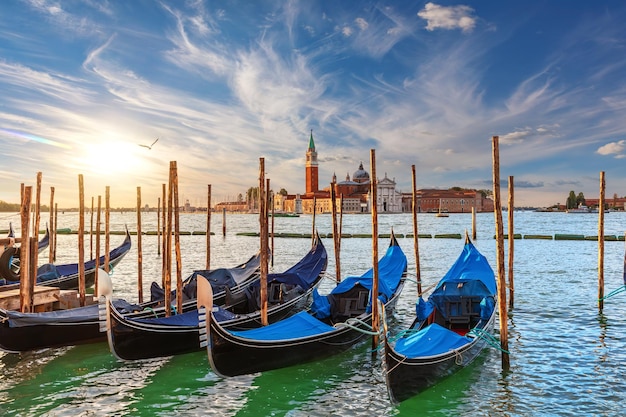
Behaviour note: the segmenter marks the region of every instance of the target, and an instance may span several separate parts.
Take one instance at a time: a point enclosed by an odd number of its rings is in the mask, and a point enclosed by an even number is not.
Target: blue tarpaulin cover
[[[385,254],[379,261],[378,265],[379,271],[379,298],[384,304],[392,296],[398,286],[407,266],[407,259],[400,246],[394,245],[390,245]],[[330,294],[341,294],[347,292],[352,289],[355,285],[359,284],[371,291],[373,280],[373,269],[371,268],[362,275],[357,277],[347,277],[332,290]],[[316,317],[321,318],[325,318],[330,316],[330,303],[327,296],[322,296],[317,291],[313,293],[313,302],[311,310]]]
[[[460,335],[437,324],[432,324],[418,332],[407,337],[399,339],[396,343],[395,348],[396,352],[411,358],[436,355],[445,353],[451,350],[459,348],[471,342],[472,339]]]
[[[272,324],[257,329],[233,332],[232,333],[240,337],[259,340],[284,340],[321,334],[334,330],[332,326],[326,324],[314,317],[312,313],[303,312]],[[379,288],[386,299],[392,296],[406,270],[407,260],[399,245],[392,245],[388,249],[384,257],[379,260]],[[371,290],[372,284],[372,271],[371,269],[360,277],[352,277],[345,280],[332,290],[330,294],[342,293],[347,291],[358,283]],[[327,296],[321,296],[317,293],[317,298],[326,299]],[[318,305],[327,304],[317,299]]]
[[[304,337],[321,334],[335,330],[335,328],[318,320],[308,313],[303,311],[285,319],[279,321],[270,325],[255,329],[240,331],[232,331],[231,334],[249,339],[262,340],[284,340]]]

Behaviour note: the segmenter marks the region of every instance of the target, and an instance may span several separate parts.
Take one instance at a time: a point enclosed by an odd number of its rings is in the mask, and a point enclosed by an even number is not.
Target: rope
[[[373,332],[371,326],[361,320],[354,318],[349,318],[346,322],[334,324],[334,328],[346,327],[362,333],[367,335],[374,336],[380,333]],[[359,324],[371,330],[369,330],[358,327],[354,324],[360,325]]]
[[[487,331],[486,330],[476,327],[467,332],[466,336],[473,336],[482,339],[486,341],[488,345],[509,355],[509,351],[502,349],[499,343],[499,340]]]
[[[145,306],[144,311],[151,311],[155,317],[156,318],[158,318],[158,316],[154,310],[154,309],[150,307],[146,307]]]
[[[598,301],[602,301],[612,297],[622,292],[626,291],[626,285],[623,285],[614,290],[607,295],[599,299]]]

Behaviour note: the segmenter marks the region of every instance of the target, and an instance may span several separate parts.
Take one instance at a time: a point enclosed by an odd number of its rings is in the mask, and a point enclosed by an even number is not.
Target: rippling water
[[[623,415],[623,394],[626,390],[625,315],[624,294],[606,300],[602,315],[597,308],[598,242],[515,239],[515,307],[509,314],[510,372],[502,373],[500,352],[488,350],[468,368],[396,407],[389,403],[379,361],[371,359],[369,341],[345,353],[316,363],[224,380],[211,373],[205,352],[142,362],[119,362],[109,353],[106,343],[38,351],[19,355],[0,353],[0,414],[25,416],[46,415],[106,415],[159,416],[186,415],[255,416],[317,416],[340,415],[359,416],[470,415],[535,416]],[[257,215],[227,215],[227,237],[222,236],[222,216],[212,216],[211,266],[233,266],[258,251],[258,238],[234,235],[238,232],[259,230]],[[515,214],[516,233],[550,235],[561,233],[597,235],[597,216],[556,213],[519,212]],[[436,283],[458,256],[464,243],[460,239],[419,239],[421,269],[425,286]],[[341,257],[342,276],[359,274],[371,266],[371,239],[343,239]],[[113,273],[115,296],[136,301],[137,244]],[[275,238],[274,272],[291,267],[309,248],[309,238]],[[422,214],[419,219],[420,233],[462,233],[471,227],[471,215],[453,214],[448,219]],[[605,242],[605,293],[622,285],[624,242]],[[184,278],[194,269],[204,268],[206,236],[180,236]],[[157,254],[156,236],[142,236],[144,292],[147,296],[150,281],[161,279],[161,259]],[[476,245],[495,267],[494,217],[489,214],[478,214]],[[410,322],[416,295],[415,284],[408,283],[392,320],[391,331],[400,330]],[[380,215],[378,233],[412,233],[411,215]],[[311,233],[311,216],[275,219],[275,232]],[[58,235],[57,263],[76,262],[77,235]],[[371,218],[367,215],[345,215],[343,233],[371,233]],[[626,213],[610,213],[605,216],[605,235],[622,235],[626,229]],[[136,229],[136,213],[111,215],[111,230]],[[181,215],[181,231],[204,231],[206,217],[202,215]],[[59,214],[58,227],[77,229],[77,213]],[[409,272],[414,272],[413,239],[403,238],[399,241],[409,259]],[[330,215],[316,217],[316,225],[320,233],[331,233]],[[329,253],[328,273],[335,274],[333,239],[323,239]],[[143,214],[142,231],[156,230],[156,214]],[[0,226],[4,223],[20,224],[18,216],[1,213]],[[117,246],[124,237],[112,235],[111,247]],[[380,239],[379,248],[383,253],[388,240]],[[332,289],[332,280],[326,281],[322,290]]]

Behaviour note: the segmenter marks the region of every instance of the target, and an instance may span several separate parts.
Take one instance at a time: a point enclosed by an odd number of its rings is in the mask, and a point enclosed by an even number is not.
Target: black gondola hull
[[[211,318],[209,335],[210,345],[207,351],[212,369],[221,376],[230,377],[282,368],[310,362],[332,356],[348,350],[368,336],[366,333],[349,327],[341,327],[331,332],[306,338],[301,338],[289,340],[267,341],[253,340],[237,337],[230,333],[221,325]],[[386,311],[393,311],[404,286],[404,278],[397,289],[395,294],[385,305]],[[371,314],[366,314],[357,318],[363,323],[370,326],[372,321]]]
[[[194,352],[201,350],[198,340],[198,326],[178,326],[157,325],[146,322],[141,322],[131,319],[127,315],[121,314],[108,302],[108,317],[109,321],[108,340],[111,351],[118,358],[124,360],[137,360],[164,357]],[[268,309],[268,322],[273,323],[308,307],[311,302],[312,288],[306,295],[292,302],[274,306]],[[261,326],[260,313],[252,313],[224,323],[227,328],[237,330],[255,328]],[[195,301],[192,307],[196,308]]]
[[[409,358],[396,352],[385,338],[384,371],[389,396],[392,402],[399,403],[416,395],[435,385],[442,380],[470,364],[479,355],[486,345],[486,341],[482,338],[476,338],[473,342],[462,348],[445,354],[428,357],[414,358]],[[495,313],[491,318],[484,330],[491,332],[495,318]]]
[[[106,342],[106,334],[100,332],[97,316],[92,321],[76,323],[66,323],[55,325],[39,325],[20,327],[10,327],[7,321],[0,323],[0,349],[8,352],[15,353],[38,349],[99,342]]]

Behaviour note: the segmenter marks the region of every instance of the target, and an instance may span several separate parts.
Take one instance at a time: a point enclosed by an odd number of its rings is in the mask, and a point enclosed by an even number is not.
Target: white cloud
[[[425,6],[417,15],[427,21],[426,29],[430,31],[437,29],[460,29],[464,32],[471,32],[474,28],[476,24],[476,18],[472,16],[473,10],[471,7],[462,5],[447,7],[428,2]]]
[[[601,155],[609,155],[616,154],[615,158],[624,158],[625,156],[623,153],[626,148],[626,140],[619,140],[621,141],[613,142],[609,143],[598,148],[596,152]]]
[[[355,21],[356,25],[362,30],[366,30],[367,29],[369,25],[367,21],[364,19],[360,17],[358,18],[356,18]]]

